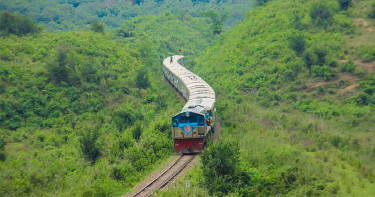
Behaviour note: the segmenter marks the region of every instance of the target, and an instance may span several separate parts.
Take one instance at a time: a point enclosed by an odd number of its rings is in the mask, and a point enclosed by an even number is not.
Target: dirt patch
[[[219,136],[221,132],[221,129],[220,120],[219,116],[216,116],[215,129],[215,133],[213,133],[212,138],[213,140],[217,141],[219,140]]]
[[[363,19],[353,19],[355,25],[357,26],[361,25],[365,27],[366,27],[370,24],[368,22]]]
[[[362,68],[365,72],[369,73],[373,73],[375,70],[375,62],[365,63],[362,62],[358,60],[355,60],[354,63],[358,66],[356,67]]]
[[[317,88],[319,86],[323,86],[327,84],[329,82],[318,82],[310,81],[306,83],[306,86],[312,88]]]
[[[352,74],[348,73],[339,73],[336,80],[334,82],[342,80],[345,81],[349,81],[351,83],[356,83],[356,82],[358,78],[358,77]]]
[[[339,90],[340,94],[343,94],[347,92],[353,92],[354,88],[358,87],[360,85],[358,84],[355,84],[351,85],[343,89]]]

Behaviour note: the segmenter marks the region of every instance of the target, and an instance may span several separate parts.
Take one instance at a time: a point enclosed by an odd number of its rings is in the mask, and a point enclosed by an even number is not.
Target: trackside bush
[[[225,194],[231,191],[231,189],[235,186],[237,181],[235,175],[238,166],[239,160],[239,146],[228,142],[224,142],[218,143],[214,142],[210,147],[203,151],[202,156],[204,183],[205,185],[211,193],[223,193]]]

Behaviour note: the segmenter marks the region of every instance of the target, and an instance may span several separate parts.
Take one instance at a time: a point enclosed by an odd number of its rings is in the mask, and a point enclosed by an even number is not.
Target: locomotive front
[[[172,118],[172,133],[175,144],[175,151],[185,153],[200,152],[204,149],[205,143],[205,136],[206,132],[205,125],[205,115],[194,110],[187,110],[181,112],[177,115]]]

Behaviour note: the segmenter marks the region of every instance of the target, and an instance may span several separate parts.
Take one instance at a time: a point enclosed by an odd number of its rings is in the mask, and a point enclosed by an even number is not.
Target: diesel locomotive
[[[186,104],[178,114],[172,117],[172,135],[174,142],[175,151],[182,153],[192,153],[201,152],[205,147],[208,137],[214,132],[216,116],[215,99],[215,92],[205,81],[195,74],[191,72],[178,63],[184,57],[180,55],[176,55],[166,58],[163,62],[163,73],[168,82],[187,100]]]

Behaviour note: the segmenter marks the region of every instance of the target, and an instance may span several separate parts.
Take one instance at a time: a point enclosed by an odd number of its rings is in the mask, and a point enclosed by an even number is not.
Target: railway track
[[[192,155],[182,155],[170,166],[164,171],[156,178],[136,193],[131,196],[134,197],[148,197],[152,195],[154,191],[154,190],[163,188],[171,180],[181,172],[191,161],[195,158],[196,154]]]

